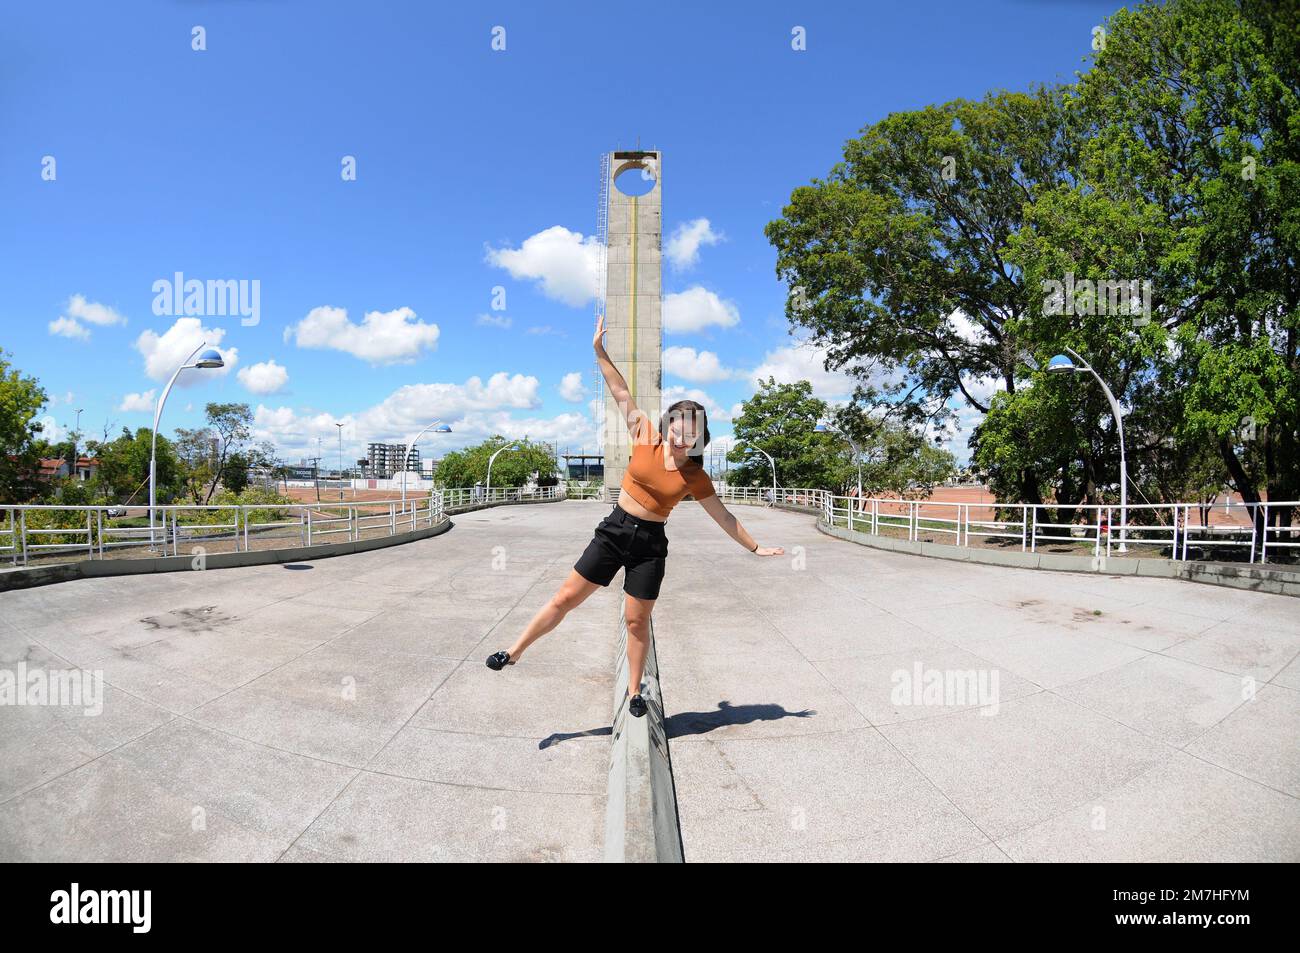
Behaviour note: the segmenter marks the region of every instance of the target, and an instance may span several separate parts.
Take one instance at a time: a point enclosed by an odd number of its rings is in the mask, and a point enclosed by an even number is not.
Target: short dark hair
[[[692,418],[697,425],[697,437],[695,442],[687,452],[688,456],[702,458],[704,450],[711,441],[711,436],[708,425],[707,412],[701,404],[692,400],[681,400],[671,405],[660,418],[659,432],[662,439],[666,440],[668,427],[674,419]],[[701,459],[694,462],[702,464]]]

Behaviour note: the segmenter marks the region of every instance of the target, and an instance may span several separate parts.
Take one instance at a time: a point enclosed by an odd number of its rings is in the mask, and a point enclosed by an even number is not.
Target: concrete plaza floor
[[[763,559],[746,554],[691,503],[669,520],[670,566],[654,621],[686,860],[1300,860],[1300,600],[1169,580],[1074,575],[956,563],[873,550],[817,533],[811,515],[734,507],[761,543],[786,546],[786,556]],[[504,672],[488,671],[483,657],[508,643],[567,574],[606,507],[569,502],[463,513],[449,534],[394,548],[304,564],[90,580],[0,594],[0,668],[101,670],[106,684],[102,715],[67,706],[0,706],[0,860],[599,860],[602,851],[619,576]],[[920,675],[920,683],[979,681],[985,695],[899,693],[899,682]]]

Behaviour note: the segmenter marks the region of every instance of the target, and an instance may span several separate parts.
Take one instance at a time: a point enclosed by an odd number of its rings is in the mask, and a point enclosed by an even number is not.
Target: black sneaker
[[[647,707],[642,695],[638,693],[630,698],[628,705],[628,709],[631,714],[636,717],[641,717],[645,715]]]
[[[486,665],[493,670],[500,670],[507,664],[514,665],[515,661],[510,659],[509,653],[505,651],[498,651],[486,659]]]

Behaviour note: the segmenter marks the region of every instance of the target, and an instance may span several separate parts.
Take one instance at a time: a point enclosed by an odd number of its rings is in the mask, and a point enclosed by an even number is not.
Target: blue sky
[[[502,433],[592,450],[592,309],[585,274],[595,224],[599,153],[638,144],[664,151],[665,396],[692,396],[709,406],[715,440],[731,433],[727,415],[754,390],[754,375],[812,379],[818,396],[843,400],[852,387],[789,334],[773,250],[761,232],[797,186],[826,173],[858,130],[893,111],[1073,76],[1112,3],[820,3],[500,4],[229,2],[58,3],[18,0],[0,11],[0,347],[52,395],[44,415],[56,437],[80,416],[87,437],[152,424],[152,404],[174,366],[205,336],[234,359],[224,372],[187,371],[167,402],[162,431],[199,425],[206,401],[245,401],[257,410],[257,432],[295,462],[322,443],[328,464],[337,457],[337,422],[344,423],[344,457],[355,460],[369,440],[398,440],[440,416],[454,427],[426,456]],[[156,314],[155,281],[185,279],[258,282],[258,323],[247,326],[239,316]],[[806,28],[806,51],[790,48],[795,26]],[[345,156],[355,157],[355,181],[341,176]],[[505,50],[492,50],[494,27],[504,27]],[[964,460],[967,430],[949,443]],[[195,26],[203,28],[206,50],[193,50]],[[495,288],[505,288],[505,309],[493,309]]]

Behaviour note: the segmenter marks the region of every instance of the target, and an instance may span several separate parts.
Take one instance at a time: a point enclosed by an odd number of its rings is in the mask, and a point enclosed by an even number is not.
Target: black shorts
[[[573,568],[586,579],[601,586],[608,586],[621,566],[625,570],[624,591],[638,599],[657,600],[665,572],[668,546],[664,523],[640,519],[632,516],[617,505],[596,527],[594,537]]]

